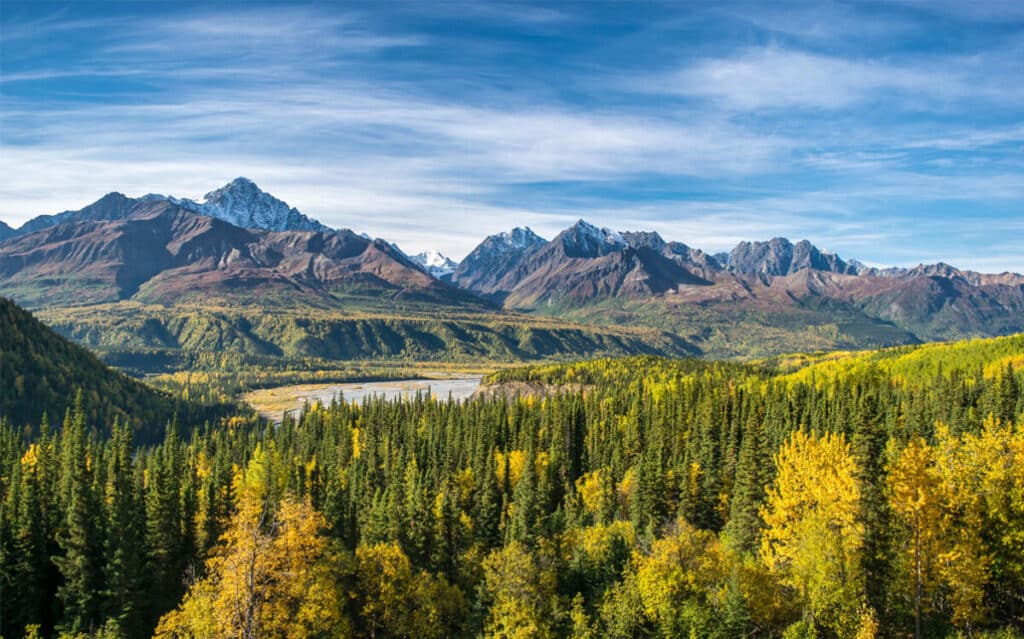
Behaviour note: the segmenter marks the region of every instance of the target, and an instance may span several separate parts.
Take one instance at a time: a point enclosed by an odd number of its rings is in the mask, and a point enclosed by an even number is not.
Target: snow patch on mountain
[[[609,228],[599,228],[581,219],[575,224],[561,233],[559,238],[568,255],[572,257],[586,257],[590,258],[605,255],[628,248],[629,244],[622,234]]]
[[[492,240],[492,247],[497,250],[522,250],[543,242],[544,244],[545,240],[537,235],[528,227],[517,227],[508,232],[503,232],[489,237],[488,240]]]
[[[575,228],[580,236],[586,238],[591,239],[599,243],[618,248],[624,248],[628,247],[628,243],[620,232],[607,228],[599,228],[581,219],[576,223]]]
[[[411,259],[422,267],[429,274],[437,278],[449,275],[454,272],[459,264],[437,251],[426,251],[412,256]]]
[[[165,199],[185,209],[201,215],[218,218],[231,224],[245,228],[256,228],[274,231],[330,231],[329,227],[304,215],[284,202],[263,191],[252,181],[243,177],[239,177],[223,187],[207,193],[201,203],[185,198],[180,199],[169,195]],[[164,196],[149,195],[145,198],[160,198]]]

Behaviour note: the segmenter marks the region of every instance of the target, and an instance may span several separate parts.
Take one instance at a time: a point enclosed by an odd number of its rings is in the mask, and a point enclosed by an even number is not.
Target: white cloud
[[[968,213],[987,203],[1024,200],[1022,168],[1002,146],[1017,144],[1024,135],[1012,109],[1024,99],[1017,48],[914,59],[822,46],[860,15],[833,4],[819,12],[797,12],[757,22],[787,43],[752,46],[740,39],[713,49],[715,57],[681,58],[681,71],[652,73],[622,86],[622,70],[570,64],[561,86],[539,86],[515,63],[499,69],[476,68],[471,58],[440,69],[402,49],[422,47],[426,58],[446,35],[372,24],[365,13],[300,7],[190,12],[137,21],[119,20],[103,25],[51,20],[34,25],[57,38],[71,29],[97,34],[97,44],[69,66],[46,68],[20,47],[5,47],[30,60],[6,75],[0,139],[0,218],[15,225],[36,214],[81,207],[113,189],[137,196],[151,191],[197,196],[241,175],[331,226],[345,226],[394,240],[411,252],[434,247],[460,257],[487,234],[525,224],[550,237],[579,217],[617,228],[649,228],[707,250],[728,249],[740,240],[782,235],[806,238],[849,257],[868,257],[900,241],[914,247],[912,218],[885,220],[885,211],[924,210],[929,202],[960,202]],[[562,12],[470,3],[473,21],[515,21],[518,29],[555,34],[579,18]],[[92,100],[19,91],[29,83],[73,77],[98,84]],[[1006,113],[991,124],[974,111],[994,103]],[[18,43],[32,40],[32,30],[4,25]],[[872,37],[899,34],[908,24],[880,25]],[[102,95],[107,81],[130,89],[115,98]],[[984,168],[945,156],[965,151]],[[820,48],[815,52],[790,47],[794,41]],[[459,14],[459,5],[446,4],[440,11]]]
[[[753,48],[735,56],[704,60],[680,72],[670,79],[670,89],[680,94],[707,97],[742,110],[797,107],[832,109],[842,108],[875,98],[884,92],[895,92],[907,95],[924,95],[931,99],[950,99],[966,95],[970,89],[967,79],[957,70],[920,68],[893,65],[870,60],[848,59],[774,47]]]
[[[871,48],[859,47],[856,53],[837,53],[830,46],[827,53],[773,44],[743,48],[715,57],[706,57],[683,63],[677,71],[661,73],[624,83],[629,90],[707,99],[730,110],[742,112],[801,109],[833,111],[843,109],[880,109],[885,116],[897,113],[969,114],[986,105],[1015,110],[1024,98],[1024,89],[1020,82],[1020,57],[1024,52],[1024,39],[1010,37],[990,44],[990,48],[959,54],[865,54]],[[857,115],[869,117],[870,111],[860,110]]]

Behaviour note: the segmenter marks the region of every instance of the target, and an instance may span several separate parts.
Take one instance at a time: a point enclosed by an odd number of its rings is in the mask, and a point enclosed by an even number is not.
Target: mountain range
[[[291,310],[356,311],[371,308],[393,312],[497,313],[507,317],[546,316],[588,325],[650,327],[678,338],[710,356],[748,356],[817,348],[858,348],[1024,331],[1024,276],[1012,273],[984,274],[940,264],[882,269],[843,259],[804,240],[794,243],[784,238],[740,243],[727,254],[710,254],[650,231],[617,231],[580,220],[548,241],[526,227],[487,237],[458,264],[435,251],[408,256],[393,244],[345,229],[332,230],[265,192],[243,177],[205,195],[201,202],[159,195],[130,198],[114,192],[83,209],[36,217],[17,229],[0,225],[0,293],[32,308],[49,309],[104,303],[283,308]]]
[[[161,196],[146,196],[135,200],[113,192],[81,210],[34,218],[0,245],[0,291],[31,307],[104,303],[130,299],[141,302],[167,304],[223,299],[274,304],[277,300],[288,304],[339,305],[342,296],[416,300],[437,304],[480,305],[478,298],[434,278],[392,244],[343,229],[335,231],[306,217],[256,188],[250,181],[241,178],[207,196],[203,204]],[[247,227],[228,221],[244,221]]]

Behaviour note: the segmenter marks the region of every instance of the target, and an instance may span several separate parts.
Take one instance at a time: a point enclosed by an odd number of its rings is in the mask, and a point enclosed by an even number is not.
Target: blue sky
[[[717,252],[745,239],[800,238],[868,263],[909,265],[940,260],[985,271],[1024,270],[1024,3],[929,0],[876,3],[582,3],[418,2],[351,3],[27,2],[3,0],[0,11],[0,218],[15,226],[34,215],[80,207],[111,191],[199,196],[242,174],[320,221],[395,240],[410,253],[434,247],[459,259],[487,234],[526,224],[548,238],[580,217],[622,230],[655,229],[666,237]]]

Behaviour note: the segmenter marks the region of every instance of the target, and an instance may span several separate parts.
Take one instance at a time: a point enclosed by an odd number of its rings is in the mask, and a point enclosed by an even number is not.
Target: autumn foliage
[[[844,355],[791,358],[785,366],[650,359],[603,360],[503,371],[491,383],[541,382],[542,393],[519,397],[497,394],[461,402],[414,399],[316,405],[276,426],[241,417],[208,426],[171,423],[158,446],[133,446],[131,430],[119,424],[90,424],[81,401],[56,427],[44,423],[31,441],[9,424],[0,429],[0,587],[3,636],[215,638],[386,637],[758,638],[1019,637],[1024,621],[1024,408],[1018,339]]]

